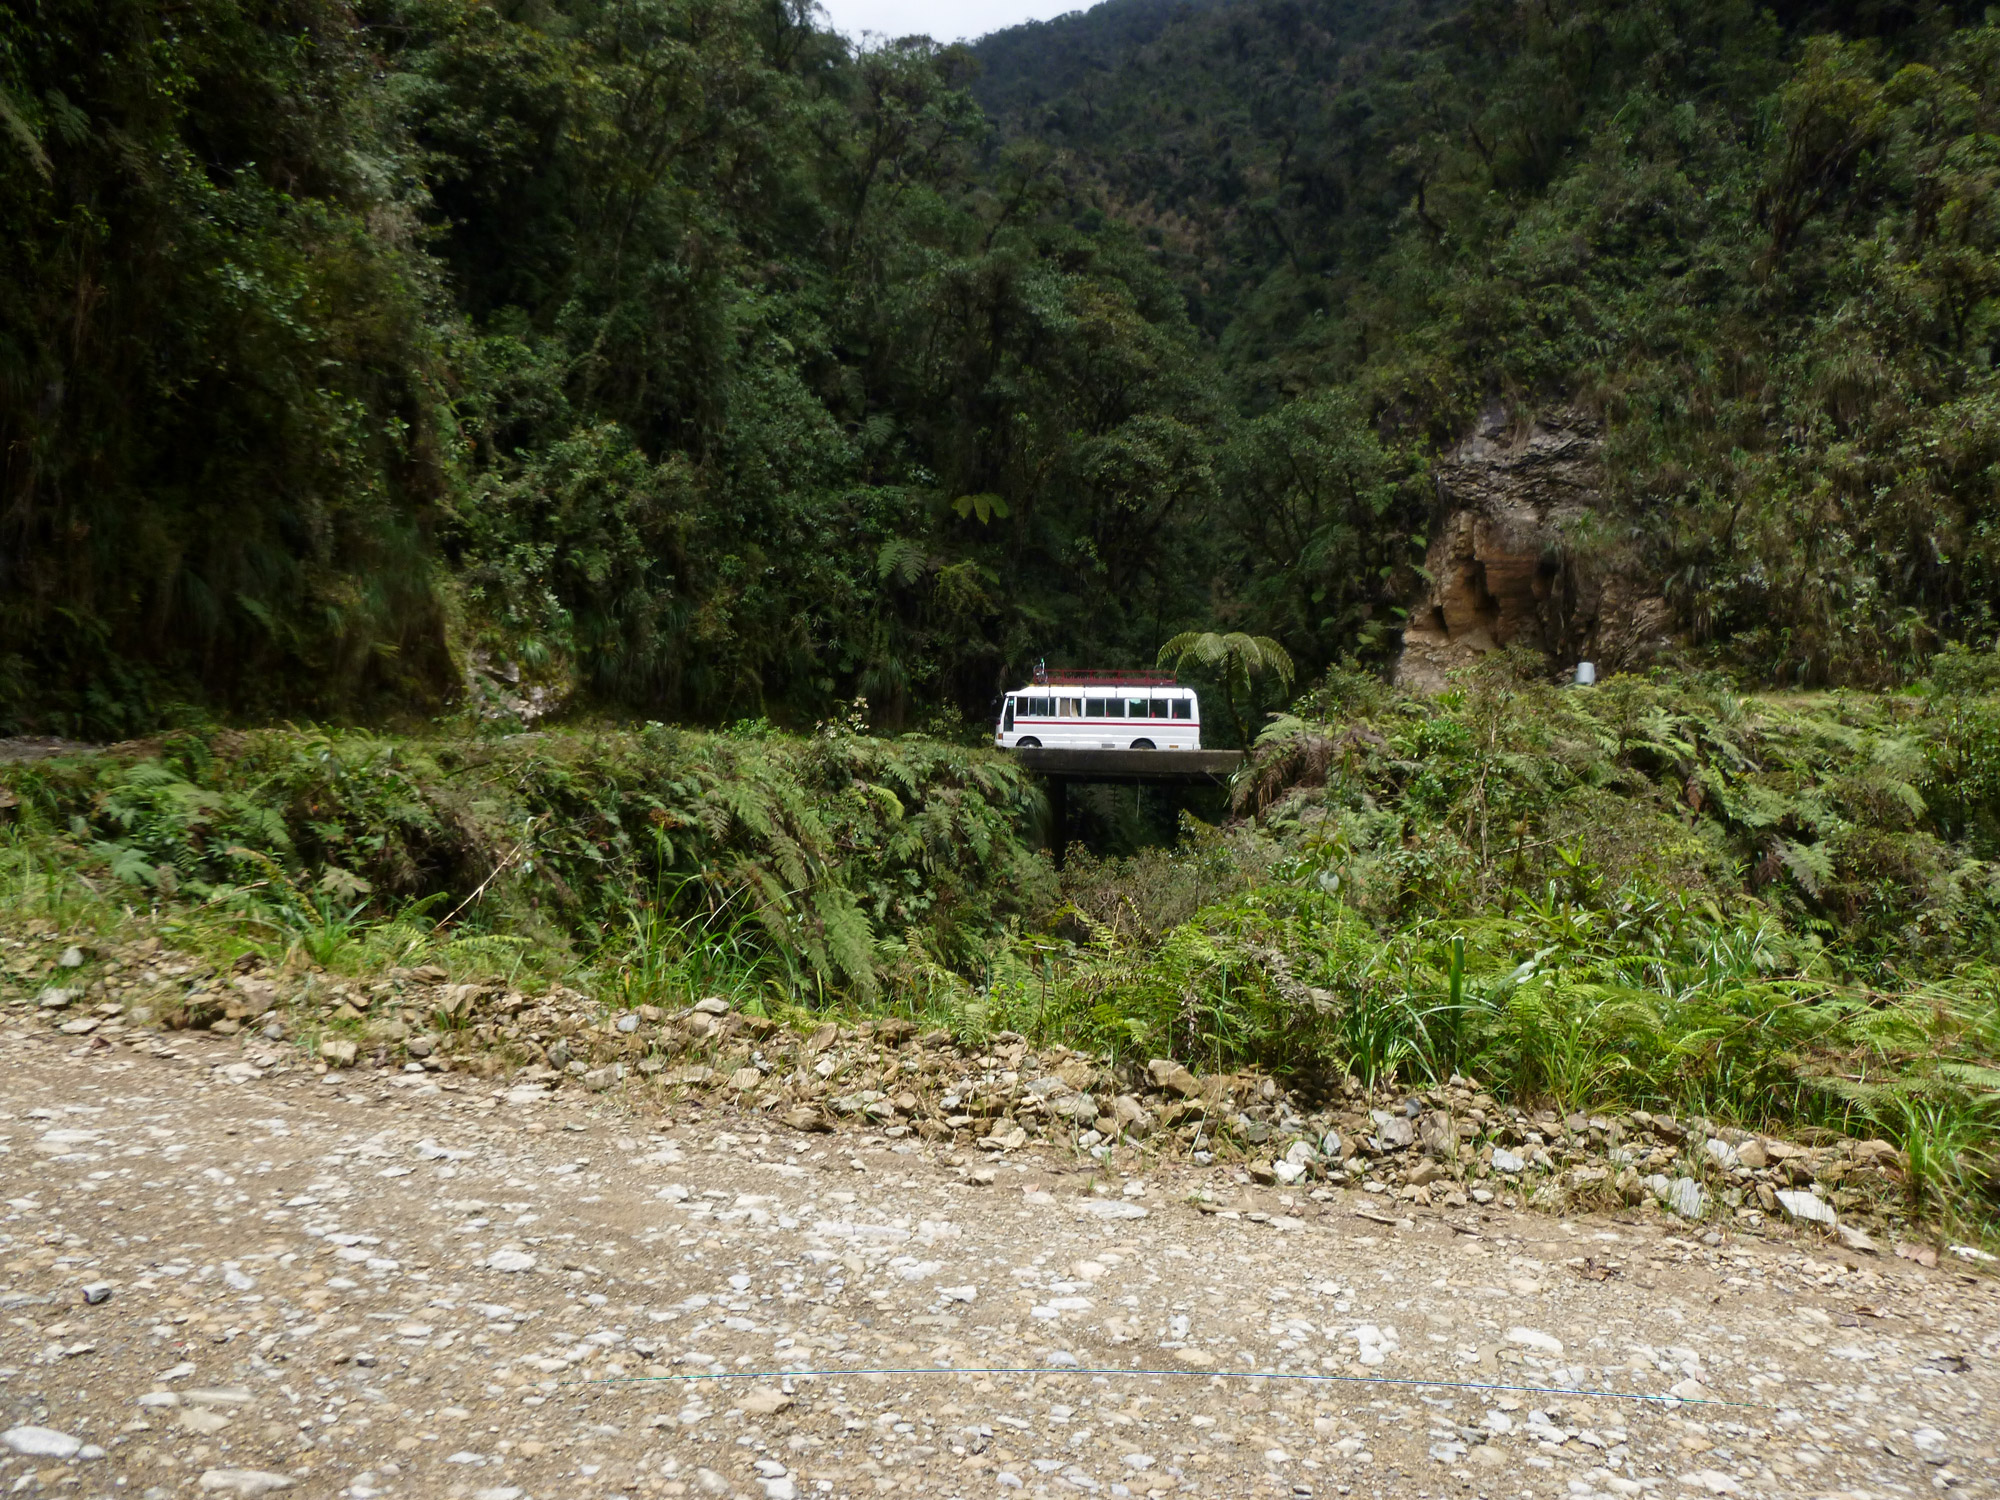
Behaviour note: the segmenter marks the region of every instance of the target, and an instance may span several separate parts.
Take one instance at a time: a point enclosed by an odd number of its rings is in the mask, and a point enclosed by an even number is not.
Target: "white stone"
[[[1521,1156],[1504,1148],[1495,1148],[1492,1159],[1493,1170],[1508,1174],[1517,1174],[1525,1170],[1526,1162]]]
[[[520,1273],[532,1271],[537,1267],[535,1257],[524,1251],[503,1249],[490,1254],[483,1263],[488,1270],[505,1273]]]
[[[1671,1183],[1665,1195],[1666,1206],[1675,1214],[1686,1219],[1699,1219],[1705,1214],[1707,1207],[1707,1196],[1693,1178],[1681,1177]]]
[[[209,1469],[201,1475],[199,1485],[203,1491],[224,1492],[246,1497],[260,1496],[292,1488],[295,1482],[287,1476],[266,1471],[246,1469]]]
[[[1742,1486],[1731,1476],[1718,1470],[1706,1469],[1692,1474],[1680,1476],[1679,1483],[1688,1488],[1704,1490],[1712,1495],[1740,1494]]]
[[[245,1388],[199,1388],[187,1391],[182,1398],[187,1404],[203,1406],[240,1406],[249,1404],[253,1399],[250,1391]]]
[[[74,1436],[49,1428],[23,1425],[11,1428],[0,1434],[0,1443],[16,1454],[32,1457],[65,1459],[75,1456],[83,1446],[82,1441]]]
[[[1798,1190],[1777,1191],[1776,1197],[1786,1216],[1795,1222],[1813,1223],[1831,1228],[1837,1224],[1835,1212],[1824,1200],[1809,1192]]]
[[[1508,1330],[1508,1342],[1549,1354],[1560,1356],[1564,1351],[1564,1345],[1551,1335],[1535,1329],[1517,1326]]]
[[[1073,1204],[1074,1211],[1083,1216],[1110,1220],[1139,1219],[1149,1217],[1149,1210],[1138,1204],[1120,1200],[1090,1198],[1076,1200]]]
[[[98,1132],[81,1129],[59,1129],[44,1133],[36,1142],[37,1149],[50,1154],[66,1154],[98,1141],[100,1137]]]
[[[1400,1339],[1394,1327],[1364,1324],[1359,1326],[1351,1333],[1358,1346],[1358,1362],[1366,1366],[1376,1366],[1384,1363],[1387,1355],[1397,1351]]]

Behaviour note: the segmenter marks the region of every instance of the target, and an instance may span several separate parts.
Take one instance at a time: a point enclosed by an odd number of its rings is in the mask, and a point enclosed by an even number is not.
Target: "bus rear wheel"
[[[1016,748],[1040,748],[1040,742],[1037,738],[1030,736],[1024,736],[1016,741]]]
[[[1134,750],[1154,750],[1156,747],[1152,740],[1143,738],[1133,741],[1130,748]]]

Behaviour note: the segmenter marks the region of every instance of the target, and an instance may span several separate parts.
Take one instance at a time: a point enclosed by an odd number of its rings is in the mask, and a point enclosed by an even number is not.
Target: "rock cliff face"
[[[1628,532],[1606,511],[1602,496],[1601,427],[1586,413],[1566,408],[1528,423],[1496,405],[1483,414],[1475,430],[1436,465],[1439,507],[1427,558],[1430,581],[1411,606],[1396,680],[1431,692],[1445,686],[1446,674],[1497,648],[1521,644],[1547,655],[1552,672],[1566,673],[1579,661],[1593,661],[1601,672],[1634,667],[1672,642],[1672,617],[1656,581],[1644,575]]]

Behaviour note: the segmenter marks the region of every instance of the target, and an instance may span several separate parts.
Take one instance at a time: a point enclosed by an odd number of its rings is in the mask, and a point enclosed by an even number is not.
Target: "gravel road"
[[[1394,1495],[1487,1497],[1996,1494],[2000,1326],[1993,1278],[1848,1253],[1801,1238],[1700,1243],[1644,1222],[1486,1210],[1396,1212],[1358,1192],[1321,1189],[1317,1201],[1189,1167],[1129,1175],[1087,1159],[1014,1152],[995,1162],[859,1134],[796,1134],[720,1108],[641,1115],[610,1094],[570,1097],[424,1071],[315,1074],[292,1049],[184,1033],[114,1045],[18,1028],[0,1033],[0,1265],[0,1490],[85,1496],[277,1493],[499,1500],[626,1496]],[[1235,1379],[1250,1371],[1342,1377],[1337,1381]],[[1222,1212],[1196,1212],[1188,1193],[1217,1189]]]

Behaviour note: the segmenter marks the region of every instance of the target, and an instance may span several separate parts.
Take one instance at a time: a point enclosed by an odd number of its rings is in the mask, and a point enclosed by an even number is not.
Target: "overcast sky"
[[[855,38],[868,31],[891,38],[922,32],[942,41],[968,40],[1029,20],[1043,20],[1088,7],[1092,0],[954,0],[950,3],[928,3],[924,0],[820,0],[833,28]]]

